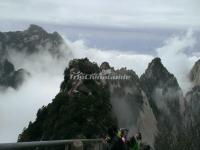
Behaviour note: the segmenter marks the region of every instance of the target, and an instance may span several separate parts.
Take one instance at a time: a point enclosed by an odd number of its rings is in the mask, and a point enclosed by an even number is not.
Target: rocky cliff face
[[[195,116],[197,117],[200,112],[200,100],[199,102],[200,94],[200,86],[198,85],[194,87],[193,88],[193,89],[187,93],[186,98],[187,101],[189,106],[190,106],[189,109],[190,109],[189,112],[192,113],[193,118]]]
[[[176,79],[173,74],[169,73],[165,67],[163,65],[160,58],[154,58],[151,63],[149,63],[148,67],[145,72],[141,77],[140,79],[144,89],[149,96],[152,96],[153,93],[156,88],[158,89],[162,89],[163,90],[163,94],[169,91],[169,89],[176,90],[174,91],[180,90],[180,88]]]
[[[111,95],[110,100],[113,107],[113,111],[117,118],[119,127],[124,128],[128,128],[129,130],[129,135],[132,136],[137,132],[139,131],[143,134],[144,138],[143,140],[153,146],[155,136],[157,132],[157,122],[153,113],[152,109],[149,104],[149,101],[146,95],[141,86],[139,78],[133,70],[129,70],[125,68],[123,68],[116,70],[112,67],[110,67],[108,63],[104,62],[100,67],[103,72],[115,76],[122,76],[126,75],[129,79],[117,80],[106,80],[109,86]],[[150,127],[151,125],[151,130],[146,130],[146,127],[147,123]]]
[[[190,78],[192,82],[196,85],[200,85],[200,60],[198,60],[193,67],[190,73]]]
[[[0,84],[1,90],[7,88],[7,87],[11,87],[16,89],[17,88],[23,83],[25,78],[30,75],[29,74],[29,73],[24,70],[25,69],[21,69],[15,70],[15,69],[14,65],[6,59],[5,60],[1,60],[0,63]]]
[[[181,145],[186,146],[188,150],[196,150],[200,148],[200,145],[198,141],[200,140],[199,133],[200,135],[200,121],[199,117],[200,109],[200,100],[199,102],[200,94],[200,84],[199,80],[200,74],[200,60],[198,60],[193,67],[190,73],[190,77],[191,81],[194,85],[192,89],[187,93],[185,97],[186,101],[185,119],[184,138],[181,139],[185,142]],[[189,145],[191,146],[188,146]]]
[[[156,149],[173,149],[176,147],[173,147],[172,142],[179,133],[181,129],[180,124],[182,122],[181,105],[182,101],[184,100],[182,92],[176,79],[172,74],[168,72],[161,62],[160,58],[155,58],[149,65],[145,72],[141,77],[140,80],[143,88],[146,93],[148,98],[149,98],[149,102],[153,110],[157,120],[158,124],[158,129],[159,131],[155,141],[156,145]],[[166,145],[168,146],[163,146]]]
[[[151,105],[154,109],[155,114],[159,117],[159,113],[164,110],[164,111],[170,115],[170,113],[173,113],[173,116],[176,111],[180,111],[180,107],[183,99],[183,95],[178,83],[176,79],[173,74],[169,73],[166,68],[165,68],[161,62],[160,58],[155,58],[149,65],[145,72],[140,78],[141,84],[143,88],[150,100]],[[179,119],[179,116],[180,112],[177,112],[178,117]]]
[[[187,114],[190,119],[195,122],[196,121],[200,119],[197,119],[197,117],[200,111],[199,99],[200,93],[200,77],[199,79],[200,75],[200,60],[198,60],[194,65],[190,73],[190,78],[192,83],[193,81],[194,86],[193,87],[186,95],[187,106],[187,110],[189,113]]]

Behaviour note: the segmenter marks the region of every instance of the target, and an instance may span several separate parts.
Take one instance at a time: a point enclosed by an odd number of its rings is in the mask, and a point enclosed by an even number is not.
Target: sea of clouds
[[[128,69],[132,69],[136,72],[138,76],[145,72],[149,62],[155,57],[160,57],[165,67],[176,76],[179,83],[184,92],[188,91],[192,86],[188,78],[190,70],[197,59],[199,58],[197,54],[190,53],[191,47],[194,47],[197,42],[192,30],[185,33],[186,34],[173,35],[164,41],[162,47],[156,48],[155,50],[157,54],[155,56],[151,55],[140,54],[132,52],[127,52],[112,50],[108,50],[88,47],[83,40],[79,40],[72,42],[67,37],[63,37],[68,47],[63,58],[59,59],[52,57],[48,52],[44,52],[27,57],[26,55],[16,53],[11,56],[11,61],[15,64],[16,68],[23,68],[30,72],[31,76],[27,78],[25,83],[18,90],[10,89],[10,88],[5,91],[0,92],[0,117],[1,121],[0,126],[0,142],[16,142],[18,136],[22,131],[24,127],[27,127],[29,121],[34,121],[38,109],[44,105],[49,104],[59,91],[60,85],[63,79],[63,73],[69,61],[74,58],[81,58],[88,57],[91,61],[96,62],[100,65],[102,62],[106,61],[110,63],[110,65],[116,68],[127,67]]]

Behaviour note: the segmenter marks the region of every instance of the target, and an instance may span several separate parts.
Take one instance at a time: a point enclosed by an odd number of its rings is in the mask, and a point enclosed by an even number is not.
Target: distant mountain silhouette
[[[0,67],[0,86],[3,86],[4,88],[9,87],[16,88],[20,86],[23,82],[25,75],[24,77],[25,72],[29,71],[24,69],[23,68],[17,71],[15,71],[15,64],[11,61],[10,57],[15,57],[15,54],[21,54],[25,55],[23,59],[30,55],[43,52],[47,52],[51,54],[53,58],[54,57],[55,57],[59,59],[59,57],[63,57],[63,53],[62,49],[68,48],[67,47],[67,46],[62,38],[57,32],[49,33],[42,28],[42,27],[35,25],[30,25],[29,28],[23,31],[9,32],[0,32],[0,58],[1,62]],[[9,72],[4,72],[7,71]]]

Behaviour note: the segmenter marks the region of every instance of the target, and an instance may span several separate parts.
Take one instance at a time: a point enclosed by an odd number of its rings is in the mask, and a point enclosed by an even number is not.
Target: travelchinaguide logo
[[[128,80],[132,77],[131,76],[124,74],[117,74],[111,71],[113,70],[109,69],[106,69],[108,70],[101,70],[103,71],[99,73],[87,74],[80,72],[81,71],[71,73],[70,75],[70,79],[75,80]]]

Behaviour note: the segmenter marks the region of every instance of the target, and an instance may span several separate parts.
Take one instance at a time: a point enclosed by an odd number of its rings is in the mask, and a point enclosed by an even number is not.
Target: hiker
[[[127,142],[128,133],[128,129],[124,128],[121,128],[118,132],[118,134],[117,134],[119,138],[121,138],[124,143],[126,144]]]
[[[129,129],[124,128],[120,129],[121,132],[121,136],[120,137],[124,144],[125,149],[128,150],[128,130]]]
[[[136,137],[136,141],[138,146],[138,150],[149,150],[152,148],[150,146],[144,143],[142,143],[142,134],[139,132],[138,132],[135,137]]]
[[[142,136],[141,132],[139,132],[135,135],[136,139],[139,149],[140,150],[141,145],[142,141]]]
[[[128,146],[130,150],[141,150],[140,145],[141,147],[141,144],[142,136],[140,132],[139,131],[136,135],[131,137],[128,143]]]
[[[108,143],[107,149],[110,150],[126,150],[126,147],[124,143],[120,137],[118,135],[118,131],[116,127],[111,127],[113,128],[109,128],[108,130],[107,145]]]
[[[138,132],[135,137],[137,138],[135,139],[139,142],[143,141],[142,140],[142,134],[139,132]]]
[[[130,150],[139,150],[139,146],[135,137],[133,136],[132,136],[129,141],[128,144],[128,148],[129,146]]]

